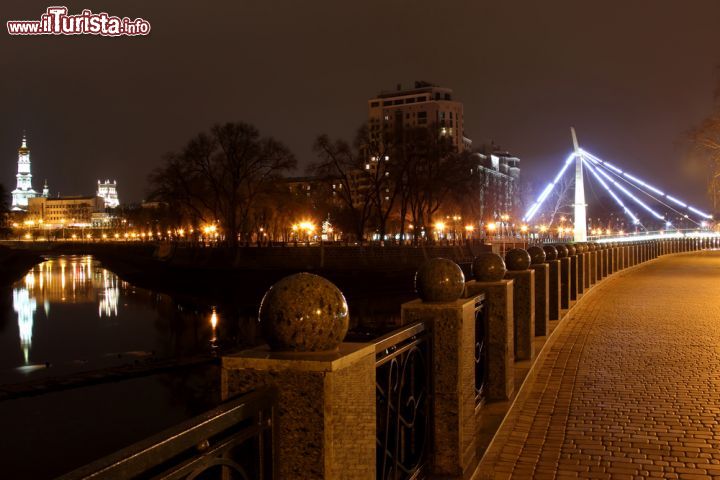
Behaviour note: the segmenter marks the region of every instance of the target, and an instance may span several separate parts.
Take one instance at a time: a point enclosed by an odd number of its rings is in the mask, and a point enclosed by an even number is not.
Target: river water
[[[133,366],[139,369],[176,358],[190,358],[252,345],[258,342],[256,316],[257,304],[243,310],[233,306],[179,303],[169,296],[137,287],[121,279],[90,256],[57,256],[46,259],[9,288],[0,289],[0,388],[22,384],[46,385],[58,379],[82,379],[106,375],[109,370]],[[125,447],[208,410],[220,402],[220,374],[218,365],[206,363],[122,380],[107,382],[0,401],[0,478],[53,478]],[[400,302],[413,297],[393,291],[383,292],[357,288],[348,298],[352,317],[357,322],[350,338],[354,341],[368,341],[362,326],[397,320]]]
[[[86,372],[128,365],[139,366],[150,365],[159,360],[209,353],[224,341],[231,341],[238,331],[226,326],[221,308],[208,305],[182,306],[168,296],[141,289],[123,281],[90,256],[62,256],[48,259],[35,267],[9,289],[0,290],[0,385],[34,382],[39,384],[69,375],[80,377]],[[0,478],[52,478],[142,439],[209,409],[219,402],[219,372],[216,366],[202,365],[120,381],[60,391],[24,398],[0,401]]]

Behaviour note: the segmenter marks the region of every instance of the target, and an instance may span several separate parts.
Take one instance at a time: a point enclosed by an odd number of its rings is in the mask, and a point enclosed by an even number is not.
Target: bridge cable
[[[690,218],[688,214],[680,212],[666,203],[650,194],[644,191],[637,185],[631,182],[639,184],[677,204],[706,219],[712,218],[712,216],[693,207],[688,205],[676,198],[670,195],[665,193],[607,162],[592,154],[586,151],[581,149],[582,153],[586,155],[592,160],[598,163],[613,174],[662,205],[673,211],[682,217],[688,219],[700,227],[701,225]]]
[[[582,159],[584,164],[593,175],[598,182],[603,186],[616,202],[623,210],[626,214],[632,221],[634,225],[638,225],[647,231],[647,228],[640,222],[639,218],[634,215],[616,194],[611,188],[600,176],[593,165],[583,157]]]
[[[645,191],[640,187],[636,185],[622,176],[601,164],[596,164],[597,166],[610,173],[650,198],[681,216],[683,218],[685,218],[701,228],[702,225],[693,219],[687,214],[679,211],[674,208],[651,194]],[[674,226],[672,223],[667,221],[667,218],[663,218],[670,226]]]

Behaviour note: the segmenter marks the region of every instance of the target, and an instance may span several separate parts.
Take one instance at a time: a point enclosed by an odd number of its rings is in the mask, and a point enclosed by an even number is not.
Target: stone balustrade
[[[429,477],[470,479],[482,454],[477,437],[483,411],[489,403],[513,399],[518,361],[535,361],[535,339],[547,337],[575,304],[606,278],[664,255],[720,247],[718,238],[682,238],[641,241],[546,245],[508,251],[505,259],[491,252],[480,253],[473,263],[473,278],[466,281],[461,269],[451,260],[431,259],[417,271],[416,286],[420,299],[401,305],[403,332],[388,334],[375,343],[342,342],[348,323],[347,305],[341,292],[325,278],[301,273],[281,281],[268,291],[260,309],[260,325],[269,345],[222,357],[222,392],[224,399],[261,386],[273,386],[278,390],[279,478],[380,479],[400,469],[412,472],[422,469]],[[388,375],[382,382],[378,377],[381,366]]]

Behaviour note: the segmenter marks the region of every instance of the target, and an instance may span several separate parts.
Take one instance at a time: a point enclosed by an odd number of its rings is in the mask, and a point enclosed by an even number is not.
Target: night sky
[[[492,139],[522,158],[522,175],[543,184],[551,178],[572,146],[568,126],[575,125],[583,147],[653,182],[659,187],[706,208],[704,172],[684,158],[682,133],[711,111],[720,53],[720,4],[717,0],[669,1],[420,1],[255,0],[181,1],[149,0],[41,2],[26,0],[3,0],[0,9],[0,182],[13,189],[18,147],[23,128],[28,131],[36,190],[47,177],[53,194],[89,194],[98,178],[118,179],[121,201],[140,201],[147,194],[146,176],[166,151],[180,148],[189,137],[217,122],[246,120],[289,145],[303,167],[313,160],[311,145],[316,134],[349,137],[367,116],[367,100],[380,90],[422,79],[450,87],[464,104],[466,134],[477,143]],[[38,19],[49,5],[66,4],[73,14],[85,8],[120,16],[143,17],[152,23],[151,36],[114,38],[83,36],[9,37],[4,25],[7,20]]]

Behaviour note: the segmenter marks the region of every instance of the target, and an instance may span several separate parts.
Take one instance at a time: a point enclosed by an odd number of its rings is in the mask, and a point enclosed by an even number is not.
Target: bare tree
[[[342,204],[344,212],[347,216],[351,227],[358,241],[362,241],[365,237],[366,228],[372,212],[372,200],[373,192],[371,187],[368,183],[368,176],[364,171],[369,168],[363,151],[356,145],[352,146],[344,140],[337,140],[333,141],[326,135],[319,135],[315,141],[314,149],[320,159],[308,169],[325,182]]]
[[[224,232],[226,243],[230,246],[237,246],[240,237],[247,240],[250,230],[249,217],[258,197],[271,182],[296,165],[296,159],[283,144],[270,137],[260,137],[259,131],[252,125],[242,122],[213,125],[209,133],[201,133],[189,141],[181,153],[169,153],[165,158],[165,165],[155,170],[150,176],[152,190],[151,197],[179,206],[193,217],[205,222],[218,220]]]
[[[560,179],[551,193],[547,203],[552,207],[550,208],[548,226],[552,226],[555,222],[557,215],[561,213],[564,213],[563,208],[568,206],[570,201],[570,193],[575,182],[569,176],[565,175]]]
[[[716,213],[720,212],[720,81],[718,81],[715,92],[714,99],[715,101],[713,111],[698,125],[692,128],[687,134],[692,146],[693,153],[699,155],[706,163],[708,169],[707,190],[713,205],[713,212]],[[720,72],[720,66],[717,71]]]

